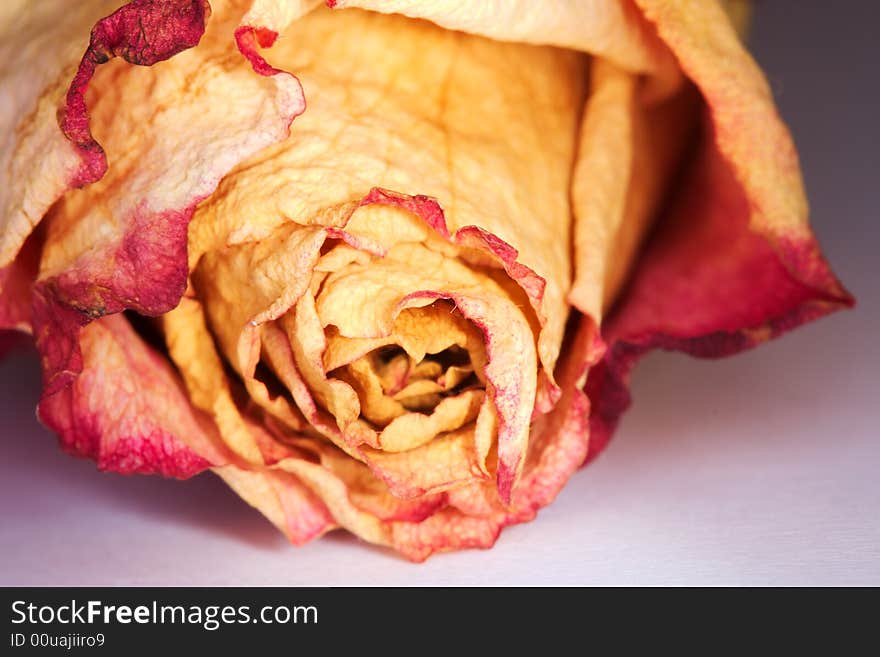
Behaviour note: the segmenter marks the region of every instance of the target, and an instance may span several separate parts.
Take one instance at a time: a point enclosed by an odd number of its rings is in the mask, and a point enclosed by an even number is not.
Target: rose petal
[[[58,122],[62,132],[81,154],[82,166],[74,184],[80,187],[103,177],[107,169],[107,160],[103,149],[91,134],[85,94],[98,66],[116,57],[122,57],[126,62],[140,66],[151,66],[197,45],[202,37],[211,8],[206,0],[173,0],[161,2],[154,0],[131,0],[113,13],[97,22],[91,31],[89,45],[80,62],[77,72],[68,89],[64,104],[59,108]]]
[[[175,309],[161,317],[162,326],[170,357],[176,365],[185,384],[192,404],[211,416],[228,448],[246,463],[260,464],[264,462],[263,451],[241,414],[233,396],[222,362],[215,348],[212,337],[206,326],[202,306],[194,299],[185,297]]]
[[[689,87],[660,103],[646,103],[640,99],[645,80],[602,60],[594,60],[591,69],[591,94],[584,111],[579,138],[579,153],[573,173],[572,196],[575,215],[575,279],[568,298],[572,304],[599,324],[630,274],[637,251],[657,216],[661,201],[666,195],[690,143],[697,116],[697,94]]]
[[[438,435],[465,427],[475,420],[483,404],[484,394],[482,390],[468,390],[454,396],[442,399],[429,414],[411,412],[403,414],[390,422],[380,433],[379,443],[383,451],[390,453],[409,451],[428,443]]]
[[[343,482],[347,492],[347,501],[357,510],[366,512],[382,522],[396,521],[419,522],[430,516],[445,505],[445,494],[425,495],[417,498],[403,499],[390,494],[386,485],[371,472],[366,466],[331,447],[318,445],[317,449],[320,455],[320,463],[330,476]]]
[[[286,332],[272,321],[263,325],[261,334],[264,360],[290,393],[294,401],[311,425],[323,435],[330,437],[344,449],[344,441],[337,421],[330,412],[319,406],[296,361],[297,357]],[[352,418],[359,408],[357,396],[349,387],[346,394],[350,394],[350,415],[343,418],[353,422]]]
[[[0,115],[0,135],[4,135],[0,147],[0,168],[7,173],[0,190],[0,267],[12,262],[25,240],[50,207],[64,191],[77,182],[81,168],[81,154],[58,127],[56,115],[70,84],[71,71],[89,44],[89,32],[96,21],[119,6],[120,0],[72,3],[62,0],[45,0],[39,3],[30,3],[25,12],[22,3],[4,3],[3,11],[10,11],[0,23],[0,60],[10,63],[3,70],[4,105]],[[63,12],[64,20],[57,19]]]
[[[9,235],[19,234],[17,216],[39,216],[68,186],[89,184],[107,172],[99,183],[67,194],[52,212],[35,292],[40,298],[34,313],[38,346],[42,350],[47,396],[73,382],[81,362],[76,339],[77,327],[95,318],[129,308],[156,315],[174,306],[183,291],[186,274],[186,225],[197,202],[212,192],[222,175],[242,159],[286,135],[290,121],[304,108],[298,84],[289,74],[273,74],[269,79],[253,75],[244,57],[236,68],[226,58],[235,16],[226,11],[216,16],[202,40],[208,9],[205,0],[134,0],[96,24],[87,50],[67,94],[55,130],[71,143],[78,162],[71,170],[70,146],[46,130],[43,116],[36,132],[23,131],[11,167],[45,168],[49,179],[37,190],[13,191]],[[146,66],[127,67],[116,62],[95,69],[113,54]],[[91,135],[85,100],[94,94],[90,109],[98,141]],[[205,99],[224,98],[215,111],[205,111]],[[34,101],[41,108],[54,97],[51,91]],[[228,103],[232,85],[240,92],[234,105]],[[110,155],[110,169],[98,140]],[[42,139],[40,151],[28,140]],[[41,14],[35,21],[49,22],[50,17]]]
[[[591,373],[587,391],[595,404],[591,458],[604,446],[630,398],[626,388],[630,371],[637,358],[651,348],[679,349],[703,357],[723,356],[751,347],[809,320],[852,304],[852,299],[830,271],[808,226],[807,209],[796,153],[790,138],[773,105],[771,93],[761,72],[740,43],[718,5],[707,3],[688,8],[672,3],[637,0],[677,56],[686,74],[693,79],[708,104],[700,148],[662,224],[640,259],[628,289],[603,332],[610,346],[606,361]]]
[[[43,238],[40,230],[30,236],[12,263],[0,269],[0,330],[20,332],[30,334],[32,330],[32,287],[37,275]]]
[[[467,427],[447,433],[435,432],[432,440],[415,448],[394,452],[386,448],[382,450],[368,450],[367,457],[371,466],[381,473],[392,494],[400,498],[412,498],[458,487],[465,483],[487,479],[476,460],[473,428]]]
[[[251,471],[232,466],[226,466],[213,469],[239,496],[262,513],[281,531],[285,534],[294,545],[302,545],[322,535],[336,526],[331,515],[317,496],[294,476],[284,472],[274,471]]]
[[[421,362],[427,354],[438,354],[454,345],[466,350],[474,346],[474,329],[448,304],[433,304],[429,306],[408,308],[404,309],[395,317],[387,338],[347,338],[337,333],[329,338],[324,358],[327,372],[355,361],[378,347],[390,344],[398,344],[416,364]],[[432,326],[430,331],[423,330],[426,325]],[[365,268],[369,268],[370,264],[365,264]]]
[[[479,4],[454,0],[331,0],[326,3],[334,8],[358,7],[380,12],[399,13],[412,17],[428,19],[448,29],[483,35],[498,40],[552,45],[584,51],[609,60],[635,73],[653,73],[654,77],[665,78],[667,86],[678,79],[678,72],[672,57],[631,3],[617,0],[545,0],[539,4],[526,0],[508,0],[504,2]]]
[[[161,474],[168,477],[187,478],[211,466],[228,462],[228,456],[212,424],[191,406],[172,369],[162,357],[144,344],[123,316],[115,315],[92,323],[81,331],[80,340],[83,362],[82,371],[72,385],[41,401],[39,411],[40,420],[58,434],[63,448],[72,454],[94,459],[100,469],[129,474]]]
[[[595,324],[588,320],[580,320],[567,349],[571,357],[564,360],[557,375],[563,393],[555,408],[534,427],[524,473],[508,509],[498,504],[497,497],[487,493],[486,485],[472,485],[447,493],[451,506],[420,523],[395,523],[392,527],[392,546],[411,560],[420,561],[437,552],[466,548],[487,548],[492,546],[503,528],[508,525],[531,520],[538,509],[550,503],[583,461],[588,449],[588,432],[589,402],[577,384],[586,376],[587,367],[602,355],[602,343],[596,336]]]

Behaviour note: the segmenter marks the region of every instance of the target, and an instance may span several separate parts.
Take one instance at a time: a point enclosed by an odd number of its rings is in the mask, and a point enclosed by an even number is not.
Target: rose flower
[[[743,5],[667,0],[437,1],[157,0],[17,1],[0,9],[3,104],[0,260],[0,324],[6,342],[16,333],[30,334],[41,356],[45,383],[38,417],[59,435],[64,450],[95,459],[100,469],[184,478],[210,468],[298,545],[338,526],[418,561],[439,550],[491,546],[504,526],[533,519],[577,469],[601,450],[628,402],[627,381],[636,358],[654,346],[708,356],[729,355],[852,302],[824,262],[809,227],[796,154],[760,72],[736,36]]]

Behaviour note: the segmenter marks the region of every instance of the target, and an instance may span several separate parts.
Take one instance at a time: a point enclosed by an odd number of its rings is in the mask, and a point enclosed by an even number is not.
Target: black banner
[[[393,654],[445,650],[470,654],[476,642],[497,648],[530,640],[549,648],[573,644],[585,651],[610,641],[618,648],[635,645],[673,646],[711,635],[713,644],[753,646],[757,635],[765,648],[768,637],[778,637],[789,647],[800,636],[814,642],[834,629],[834,621],[842,621],[844,630],[833,634],[833,645],[841,647],[869,626],[874,606],[853,605],[852,592],[789,590],[724,590],[678,591],[603,589],[475,588],[7,588],[2,590],[4,629],[0,654],[13,655],[24,652],[99,651],[112,655],[161,650],[177,654],[184,648],[231,650],[280,649],[301,652],[311,646],[334,655],[355,641],[366,650]]]

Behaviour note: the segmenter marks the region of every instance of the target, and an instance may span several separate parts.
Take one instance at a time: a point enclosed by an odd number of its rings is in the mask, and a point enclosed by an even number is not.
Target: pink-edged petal
[[[41,399],[38,411],[41,421],[58,434],[63,448],[72,454],[94,459],[100,469],[127,474],[159,474],[170,477],[185,478],[229,460],[212,424],[201,414],[193,409],[176,375],[165,359],[145,344],[121,314],[93,322],[81,331],[82,370],[73,384]]]
[[[73,3],[63,0],[43,0],[38,3],[18,1],[2,4],[6,14],[0,28],[0,59],[5,62],[2,72],[3,104],[0,113],[0,168],[5,176],[0,189],[0,267],[12,262],[28,236],[60,195],[80,178],[83,169],[81,153],[58,127],[57,113],[68,91],[71,75],[89,43],[89,31],[96,21],[122,4],[120,0],[101,0]]]
[[[112,14],[98,21],[92,29],[89,45],[81,60],[76,74],[69,87],[64,104],[59,110],[58,120],[61,130],[79,151],[82,163],[80,170],[71,183],[74,187],[81,187],[100,179],[107,171],[107,160],[103,149],[91,134],[85,94],[97,67],[115,57],[121,57],[132,65],[151,66],[197,45],[202,38],[211,9],[207,0],[131,0]]]
[[[289,73],[260,70],[265,79],[243,69],[220,76],[209,73],[230,44],[217,33],[205,38],[198,49],[148,75],[158,94],[171,92],[160,82],[163,72],[173,70],[178,77],[168,79],[167,86],[178,85],[173,107],[161,108],[161,98],[150,96],[150,86],[139,85],[136,78],[117,84],[120,94],[127,90],[150,107],[115,108],[108,114],[107,100],[98,111],[112,148],[110,169],[106,169],[104,151],[90,134],[85,97],[97,65],[115,54],[147,67],[199,44],[209,12],[204,0],[171,1],[135,0],[98,23],[60,113],[61,130],[83,154],[83,172],[76,185],[88,184],[107,172],[102,182],[67,198],[52,217],[41,277],[35,287],[34,319],[38,347],[44,354],[44,374],[49,395],[73,381],[80,367],[76,329],[95,318],[129,309],[151,315],[161,314],[176,305],[185,288],[187,273],[187,225],[198,202],[213,192],[221,177],[240,161],[288,135],[290,122],[305,108],[300,85]],[[117,152],[126,120],[131,123],[141,144],[140,156]],[[216,97],[218,105],[231,94],[236,100],[224,110],[204,111],[205,98]],[[245,68],[255,55],[247,51],[239,66]],[[138,124],[142,111],[154,114],[148,122]]]
[[[809,227],[807,206],[794,144],[777,113],[766,80],[716,3],[700,4],[686,10],[682,5],[654,0],[636,0],[678,59],[683,69],[700,90],[707,104],[700,146],[666,214],[637,264],[629,285],[602,330],[609,347],[605,360],[591,372],[586,389],[594,405],[590,459],[607,443],[619,417],[629,404],[628,382],[630,370],[640,355],[653,348],[677,349],[702,357],[725,356],[753,346],[811,320],[854,303],[829,268]]]
[[[832,275],[811,238],[779,242],[776,248],[762,235],[748,225],[749,201],[711,140],[706,141],[680,198],[639,262],[633,281],[603,332],[609,347],[606,359],[591,371],[586,390],[593,403],[591,459],[607,444],[620,416],[630,404],[628,386],[630,371],[639,357],[653,348],[676,349],[704,358],[727,356],[756,345],[808,321],[852,304],[851,298]]]

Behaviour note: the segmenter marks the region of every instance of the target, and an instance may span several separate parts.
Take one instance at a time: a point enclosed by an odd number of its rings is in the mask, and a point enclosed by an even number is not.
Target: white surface
[[[40,386],[34,355],[15,356],[0,365],[0,584],[265,584],[269,585],[580,584],[880,584],[880,462],[877,335],[878,305],[876,256],[877,152],[876,100],[862,96],[869,86],[873,21],[844,10],[827,15],[801,4],[798,30],[789,30],[783,2],[761,4],[754,37],[759,60],[765,65],[799,143],[813,203],[816,228],[837,271],[861,301],[858,311],[832,316],[752,352],[724,361],[698,361],[680,355],[653,354],[636,370],[635,402],[610,448],[596,463],[577,474],[556,502],[531,523],[507,529],[493,550],[439,555],[418,566],[337,533],[301,549],[290,547],[270,525],[209,474],[188,482],[99,474],[91,463],[66,457],[32,417]],[[813,46],[824,41],[836,44],[832,54]],[[825,102],[809,102],[820,88]]]

